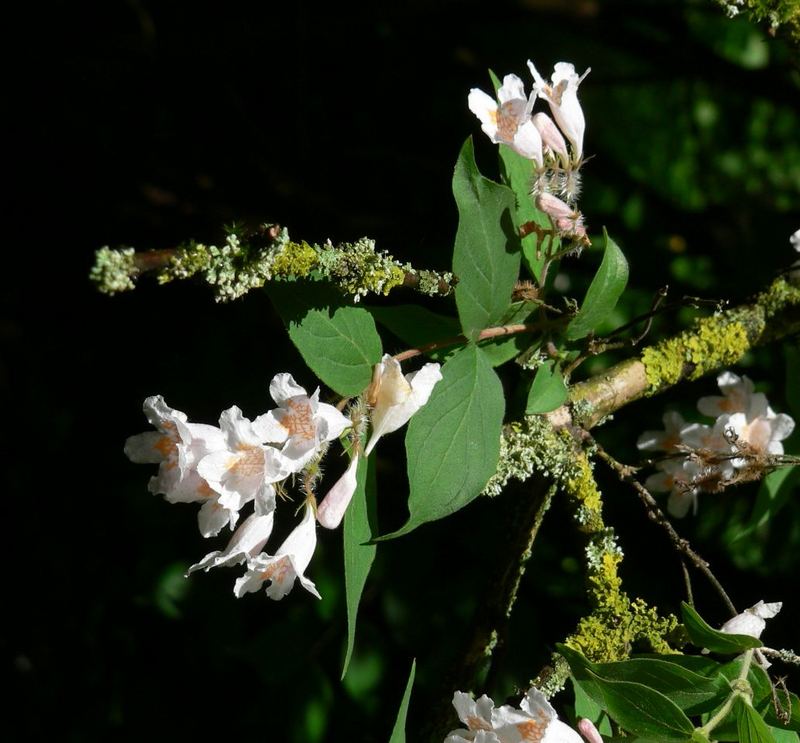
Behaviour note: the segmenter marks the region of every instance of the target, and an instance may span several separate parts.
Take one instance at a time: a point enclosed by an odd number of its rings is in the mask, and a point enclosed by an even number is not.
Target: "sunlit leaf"
[[[463,333],[473,340],[480,330],[497,324],[509,307],[512,291],[519,274],[520,246],[513,222],[515,199],[513,192],[508,188],[483,177],[478,170],[475,160],[472,140],[470,137],[463,146],[454,171],[453,190],[459,214],[459,220],[453,256],[453,269],[458,279],[455,296]]]
[[[711,651],[723,654],[738,654],[748,649],[761,647],[762,642],[753,636],[724,633],[709,626],[689,604],[683,602],[681,607],[684,624],[692,643],[700,648],[706,648]]]
[[[268,291],[275,307],[285,324],[290,338],[312,371],[331,389],[344,396],[358,395],[370,384],[373,366],[381,360],[382,345],[372,317],[366,309],[337,303],[337,299],[322,287],[304,285],[301,289],[300,282],[271,284]]]
[[[402,699],[394,727],[388,743],[405,743],[406,739],[406,721],[409,703],[415,677],[416,661],[413,660],[407,683]]]
[[[601,264],[588,289],[578,313],[568,326],[566,333],[567,338],[573,340],[583,338],[595,329],[615,307],[627,283],[628,277],[628,263],[623,253],[614,241],[610,239],[604,228],[604,254]]]
[[[740,743],[776,743],[771,735],[768,727],[761,716],[748,704],[740,697],[735,700],[732,712],[736,720],[738,736]]]
[[[463,348],[442,366],[442,379],[435,387],[429,401],[411,418],[406,437],[407,462],[410,490],[408,502],[409,520],[400,530],[381,538],[386,539],[408,533],[421,524],[442,518],[462,508],[477,497],[496,468],[499,452],[501,428],[504,411],[504,398],[501,383],[480,348],[470,345]]]
[[[526,415],[537,414],[550,412],[564,403],[568,395],[568,390],[559,365],[552,359],[545,362],[537,368],[528,396],[526,406]]]
[[[369,542],[377,533],[376,494],[374,473],[369,458],[362,457],[358,463],[357,474],[357,486],[350,504],[345,514],[343,531],[344,549],[344,566],[348,632],[346,652],[342,672],[344,678],[353,652],[359,604],[364,587],[376,554],[377,545]]]

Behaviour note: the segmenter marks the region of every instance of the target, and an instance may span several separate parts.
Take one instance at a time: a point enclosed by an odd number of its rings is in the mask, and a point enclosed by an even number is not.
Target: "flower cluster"
[[[214,537],[226,526],[235,531],[224,550],[212,551],[190,568],[189,572],[246,563],[246,573],[235,582],[234,594],[238,597],[266,586],[266,595],[279,601],[292,589],[296,578],[310,593],[320,597],[313,583],[304,575],[316,547],[316,522],[329,529],[339,526],[356,488],[356,474],[360,451],[361,422],[356,416],[347,417],[334,406],[319,401],[319,388],[311,396],[286,372],[273,377],[269,390],[276,407],[250,421],[236,405],[221,414],[218,427],[189,422],[185,414],[169,407],[161,396],[146,398],[143,411],[156,430],[129,437],[124,453],[134,462],[159,464],[158,474],[151,478],[148,489],[172,503],[199,502],[198,526],[203,537]],[[381,436],[399,428],[427,401],[441,375],[438,364],[427,364],[417,372],[402,376],[398,361],[386,355],[376,369],[371,389],[377,393],[371,410],[372,436],[364,454],[368,454]],[[278,493],[285,494],[285,481],[295,475],[302,483],[305,497],[302,520],[272,555],[262,551],[272,533]],[[351,465],[317,506],[313,488],[320,472],[320,462],[332,442],[350,429]],[[236,528],[242,510],[252,502],[253,510]]]
[[[641,450],[666,452],[667,457],[657,463],[658,472],[647,478],[646,488],[658,492],[670,492],[668,510],[673,516],[682,517],[697,506],[696,496],[700,491],[719,492],[730,485],[760,478],[767,469],[774,467],[784,450],[782,441],[790,435],[794,427],[794,420],[788,415],[775,413],[769,405],[765,395],[754,391],[753,381],[727,371],[718,376],[717,381],[722,395],[702,397],[697,404],[699,412],[716,420],[712,425],[686,422],[677,412],[667,412],[663,418],[665,431],[647,431],[640,436],[637,445]]]
[[[445,743],[517,743],[521,741],[530,741],[534,743],[582,743],[580,736],[566,724],[558,720],[556,712],[538,688],[531,687],[521,701],[519,709],[506,704],[496,709],[493,700],[485,695],[476,700],[466,693],[456,692],[453,699],[453,704],[460,719],[468,728],[453,730],[446,738]],[[601,743],[602,739],[591,721],[584,719],[579,722],[579,729],[589,743]]]
[[[472,88],[468,97],[469,109],[481,120],[482,129],[494,143],[503,143],[534,164],[535,178],[532,189],[537,196],[536,206],[549,216],[560,235],[585,243],[587,238],[582,216],[574,206],[580,190],[580,168],[583,162],[584,115],[577,96],[578,87],[590,70],[579,76],[572,64],[563,62],[556,63],[549,84],[529,60],[528,65],[534,80],[531,95],[526,93],[523,81],[515,74],[506,75],[497,92],[497,101],[478,88]],[[547,102],[551,116],[543,112],[532,113],[538,97]]]

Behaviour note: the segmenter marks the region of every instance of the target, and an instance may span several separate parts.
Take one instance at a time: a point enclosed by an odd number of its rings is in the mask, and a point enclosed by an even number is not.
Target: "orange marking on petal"
[[[262,581],[271,580],[274,582],[279,582],[283,580],[290,567],[289,559],[285,556],[268,566],[265,570],[260,573],[259,576]]]
[[[207,482],[203,481],[196,487],[196,493],[200,496],[205,498],[209,498],[217,495],[217,493],[211,489]]]
[[[517,131],[520,121],[515,111],[515,101],[508,101],[500,108],[497,120],[497,137],[506,141],[512,141]]]
[[[170,435],[164,435],[155,443],[153,448],[166,460],[167,460],[176,453],[176,442]]]
[[[295,399],[289,399],[286,404],[288,411],[284,413],[279,422],[288,431],[289,435],[295,437],[305,440],[314,440],[316,433],[316,427],[313,418],[313,413],[309,402]]]
[[[264,457],[262,449],[256,446],[251,446],[242,448],[238,455],[229,459],[227,468],[230,472],[242,477],[247,477],[256,476],[263,473],[264,465]]]
[[[538,722],[534,720],[529,720],[515,725],[523,741],[529,741],[532,743],[539,743],[543,738],[549,722]]]
[[[466,721],[467,726],[470,731],[482,730],[488,731],[493,730],[491,726],[487,721],[482,718],[478,716],[469,716]]]

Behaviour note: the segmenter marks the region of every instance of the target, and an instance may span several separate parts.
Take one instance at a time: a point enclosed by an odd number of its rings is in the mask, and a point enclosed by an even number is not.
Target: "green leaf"
[[[493,367],[498,366],[516,357],[533,343],[538,343],[540,340],[538,336],[533,339],[530,333],[520,333],[509,336],[502,336],[498,338],[482,341],[478,344]],[[500,322],[501,325],[511,325],[525,323],[537,307],[533,302],[521,301],[512,304]]]
[[[456,318],[439,314],[418,305],[400,305],[389,307],[366,307],[377,322],[386,328],[410,347],[419,347],[437,341],[461,335],[461,326]],[[459,349],[457,344],[425,353],[427,357],[442,363]]]
[[[593,669],[598,667],[588,661],[579,653],[563,645],[557,645],[557,649],[569,663],[573,676],[587,694],[623,728],[635,736],[662,741],[678,741],[682,743],[691,739],[694,726],[685,714],[668,698],[659,692],[639,683],[603,679]]]
[[[605,245],[603,258],[600,266],[587,291],[578,313],[568,326],[566,333],[568,339],[575,340],[585,337],[601,323],[615,307],[627,283],[628,277],[628,264],[624,255],[614,241],[609,238],[604,227],[603,236]]]
[[[480,330],[497,324],[509,307],[512,292],[519,273],[520,243],[513,224],[514,194],[510,189],[485,178],[479,172],[475,161],[472,140],[470,137],[463,146],[454,171],[453,190],[459,213],[459,220],[453,256],[453,269],[458,278],[455,296],[463,333],[472,340]]]
[[[405,743],[406,739],[405,731],[407,714],[410,698],[415,676],[416,662],[413,660],[407,683],[389,743]]]
[[[783,467],[771,473],[764,477],[759,487],[752,514],[748,522],[732,540],[734,542],[747,536],[760,528],[773,519],[788,501],[800,480],[800,467]]]
[[[702,676],[670,661],[669,656],[661,659],[643,658],[634,658],[619,662],[593,665],[592,670],[603,679],[615,681],[628,681],[642,684],[665,695],[689,716],[712,710],[727,697],[730,690],[728,681],[720,672],[711,677]]]
[[[568,396],[568,390],[562,373],[555,360],[548,360],[538,367],[528,395],[526,407],[526,415],[537,414],[550,412],[564,403]]]
[[[699,656],[671,654],[666,658],[671,663],[705,677],[713,677],[721,671],[722,664],[708,656]],[[636,656],[638,658],[647,658],[659,660],[665,660],[664,654],[641,654]]]
[[[369,465],[370,459],[361,456],[357,469],[357,485],[351,502],[345,514],[343,531],[344,549],[344,565],[348,631],[346,652],[342,672],[342,680],[345,677],[354,647],[357,617],[360,600],[367,578],[376,555],[377,545],[369,543],[377,533],[376,490],[374,468]]]
[[[571,679],[575,697],[575,702],[574,709],[576,718],[586,718],[591,721],[602,735],[610,736],[612,732],[610,721],[607,714],[601,708],[601,707],[588,696],[579,683],[573,678]]]
[[[288,334],[309,367],[327,386],[342,396],[359,395],[370,384],[373,366],[381,360],[382,345],[372,317],[366,309],[341,304],[341,299],[322,286],[300,281],[288,283],[274,283],[269,286],[268,292],[272,301],[288,330]]]
[[[800,743],[800,736],[797,732],[783,728],[778,728],[770,725],[769,730],[775,743]]]
[[[399,530],[380,539],[387,539],[406,534],[421,524],[442,518],[462,508],[479,495],[497,465],[504,408],[504,397],[501,383],[482,350],[471,344],[457,352],[441,369],[443,378],[434,388],[430,400],[411,418],[406,437],[407,462],[410,490],[408,504],[410,515],[406,524]]]
[[[738,738],[741,743],[775,743],[774,739],[771,735],[768,727],[760,715],[748,704],[740,697],[735,700],[732,712],[736,720]]]
[[[758,639],[748,635],[728,634],[711,628],[689,604],[683,602],[681,608],[685,627],[693,644],[700,648],[706,648],[711,651],[723,654],[738,654],[748,649],[761,647],[762,643]]]
[[[515,195],[516,203],[514,222],[517,232],[520,226],[532,221],[544,229],[551,230],[552,226],[547,215],[536,208],[531,192],[534,179],[534,165],[533,161],[523,157],[504,144],[499,144],[499,153],[501,176],[504,183],[511,188]],[[545,236],[543,246],[538,246],[538,237],[534,231],[521,240],[523,262],[532,276],[539,281],[544,259],[544,251],[556,252],[560,247],[560,240]],[[491,70],[489,72],[495,91],[500,87],[501,82]]]

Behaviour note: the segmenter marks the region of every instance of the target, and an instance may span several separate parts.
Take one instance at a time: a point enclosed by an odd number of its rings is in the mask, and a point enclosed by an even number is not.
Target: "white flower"
[[[757,604],[751,607],[729,620],[720,628],[721,632],[732,634],[741,634],[759,638],[765,628],[767,619],[775,617],[780,611],[782,607],[782,602],[766,603],[761,599]]]
[[[453,703],[461,721],[467,725],[467,730],[460,729],[450,733],[445,743],[454,743],[482,741],[486,743],[523,743],[527,741],[534,743],[582,743],[579,735],[568,726],[559,720],[554,709],[539,690],[532,686],[521,701],[519,709],[506,705],[496,709],[492,700],[484,695],[476,702],[466,694],[457,691],[454,696]]]
[[[359,459],[359,455],[357,451],[353,456],[346,471],[331,488],[321,502],[317,510],[317,519],[321,526],[330,529],[334,529],[338,527],[351,500],[357,485],[357,471]]]
[[[160,463],[159,474],[151,479],[148,487],[152,493],[163,493],[168,502],[199,502],[203,503],[198,515],[199,529],[204,537],[215,536],[227,523],[233,528],[237,515],[219,502],[219,494],[213,490],[197,470],[199,461],[210,453],[224,449],[225,439],[221,429],[203,424],[189,423],[185,414],[167,406],[162,396],[153,396],[145,400],[144,411],[150,423],[157,428],[159,432],[148,432],[129,437],[125,445],[125,453],[133,461],[139,463]]]
[[[719,375],[717,381],[723,395],[702,397],[698,402],[698,409],[703,413],[710,416],[718,416],[715,427],[724,440],[718,445],[718,450],[734,453],[742,448],[745,443],[752,452],[771,455],[780,455],[784,453],[782,441],[790,435],[794,428],[794,420],[786,414],[776,414],[769,405],[766,396],[762,393],[755,392],[753,383],[747,376],[739,377],[731,372],[727,371]],[[747,465],[747,459],[743,457],[732,460],[732,465],[738,469]],[[729,443],[731,436],[736,440]],[[729,437],[726,441],[724,433]]]
[[[645,431],[639,438],[637,442],[637,447],[642,450],[649,451],[659,451],[672,452],[676,450],[678,445],[682,443],[681,432],[687,426],[686,422],[678,412],[674,411],[668,411],[662,418],[665,429],[664,431]]]
[[[208,572],[211,568],[241,564],[261,550],[272,532],[275,511],[271,511],[266,515],[253,514],[242,522],[233,534],[224,551],[214,551],[208,554],[199,562],[191,566],[187,572],[187,576],[193,572],[202,569]]]
[[[503,84],[497,91],[497,101],[478,88],[472,88],[467,99],[470,110],[481,120],[482,129],[494,143],[506,144],[523,157],[535,161],[539,169],[543,167],[542,139],[530,116],[533,100],[528,101],[522,80],[514,74],[504,76]]]
[[[790,238],[790,242],[792,246],[796,251],[800,252],[800,228],[795,232],[794,232]]]
[[[417,410],[427,403],[434,386],[442,377],[439,363],[427,363],[418,371],[403,375],[398,361],[386,353],[382,360],[376,367],[376,379],[371,389],[374,405],[371,411],[372,434],[364,453],[368,456],[381,437],[396,430],[405,424]]]
[[[753,408],[761,409],[766,407],[766,397],[761,393],[754,393],[754,383],[746,376],[741,377],[729,371],[725,371],[717,377],[717,382],[723,396],[702,396],[696,405],[700,413],[711,417],[715,417],[726,414],[743,413],[750,415]]]
[[[555,65],[553,73],[551,77],[552,85],[545,82],[529,59],[528,66],[535,80],[534,93],[547,101],[554,118],[561,130],[570,142],[573,149],[573,159],[577,162],[581,161],[585,123],[585,118],[577,96],[578,87],[589,72],[590,68],[579,77],[571,63],[560,62]]]
[[[273,556],[263,553],[249,559],[247,573],[235,581],[234,594],[239,598],[245,593],[258,591],[268,580],[270,584],[265,588],[269,598],[280,600],[290,592],[297,577],[303,587],[315,596],[321,598],[313,582],[303,576],[312,558],[316,545],[316,521],[313,507],[310,502],[305,505],[305,514],[301,522],[291,533]]]
[[[198,463],[198,471],[220,495],[219,501],[222,506],[237,514],[240,509],[251,500],[256,501],[256,514],[265,515],[275,508],[275,492],[273,484],[286,478],[291,471],[288,460],[274,447],[263,445],[251,421],[243,416],[241,411],[236,405],[220,414],[220,427],[226,437],[226,449],[206,456]]]
[[[351,427],[351,421],[333,406],[319,401],[319,388],[309,397],[304,388],[298,385],[289,373],[276,374],[270,384],[270,394],[279,407],[257,418],[252,425],[262,441],[282,444],[281,452],[291,463],[291,472],[299,472],[315,456],[322,444],[338,438],[346,428]]]

